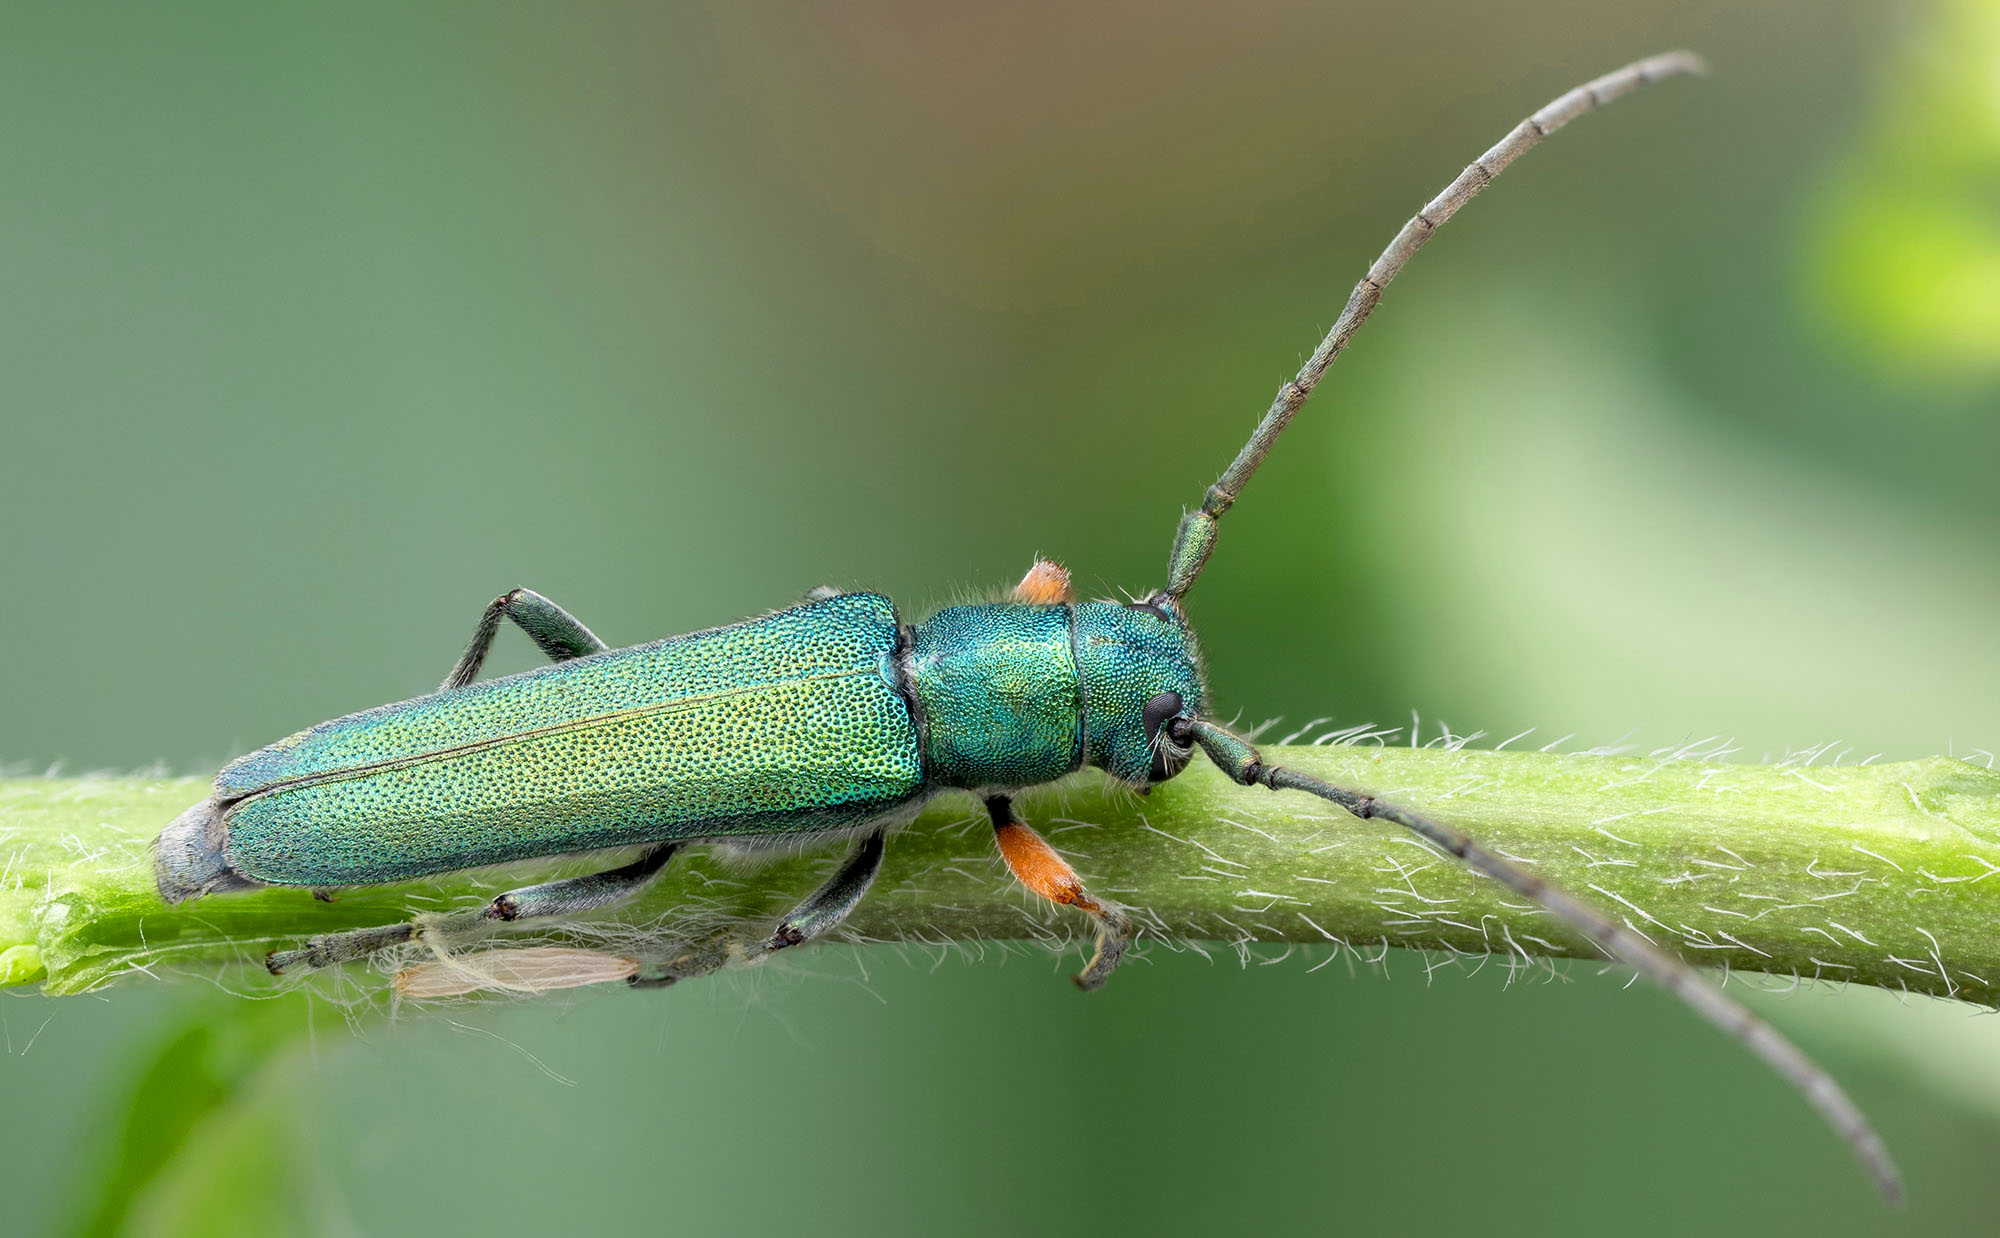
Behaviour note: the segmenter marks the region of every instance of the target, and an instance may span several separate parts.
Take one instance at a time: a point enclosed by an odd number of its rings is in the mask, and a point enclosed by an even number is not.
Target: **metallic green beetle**
[[[1397,823],[1542,906],[1621,961],[1668,988],[1787,1077],[1841,1134],[1891,1199],[1900,1188],[1886,1149],[1836,1083],[1779,1034],[1625,924],[1547,884],[1458,832],[1376,799],[1262,762],[1252,744],[1211,721],[1197,648],[1182,605],[1215,543],[1218,521],[1399,270],[1432,233],[1517,156],[1575,117],[1655,79],[1702,71],[1692,55],[1677,52],[1635,63],[1566,93],[1514,129],[1409,221],[1355,289],[1330,333],[1278,396],[1241,453],[1178,528],[1165,587],[1135,603],[1077,603],[1059,566],[1038,562],[1007,603],[952,608],[908,626],[881,595],[816,591],[803,605],[719,629],[613,651],[553,602],[522,589],[488,606],[466,651],[437,693],[325,723],[233,762],[218,777],[214,796],[187,810],[156,839],[158,889],[168,901],[270,884],[328,890],[536,857],[639,846],[638,858],[610,871],[513,890],[483,907],[426,922],[425,939],[440,943],[500,921],[576,916],[633,897],[689,842],[790,845],[806,838],[851,838],[847,859],[754,949],[772,953],[834,928],[863,897],[882,859],[884,834],[934,794],[966,790],[985,800],[1005,860],[1030,890],[1095,917],[1099,948],[1076,982],[1096,989],[1120,962],[1131,933],[1126,915],[1089,894],[1068,865],[1013,812],[1010,795],[1092,765],[1139,791],[1176,775],[1198,747],[1237,783],[1315,794],[1355,814]],[[324,936],[269,958],[271,970],[336,964],[415,937],[408,924]],[[508,678],[474,682],[503,617],[519,625],[557,664]],[[668,982],[718,965],[717,957],[651,981]]]
[[[189,809],[160,836],[155,849],[160,890],[171,901],[261,884],[337,889],[535,857],[645,845],[643,856],[618,870],[504,894],[466,923],[580,914],[635,895],[686,842],[791,843],[803,835],[860,835],[848,862],[772,935],[770,950],[799,943],[836,925],[864,894],[883,855],[882,835],[939,790],[962,789],[984,794],[1009,861],[1037,891],[1093,912],[1106,927],[1106,947],[1080,981],[1094,989],[1117,963],[1127,936],[1124,916],[1087,896],[1065,864],[1010,813],[1006,791],[1053,781],[1090,763],[1137,787],[1173,775],[1188,755],[1161,740],[1167,720],[1202,709],[1201,681],[1192,636],[1166,601],[1130,606],[1058,598],[949,609],[909,627],[881,595],[833,592],[760,619],[614,651],[540,594],[516,589],[490,604],[465,655],[436,694],[331,721],[233,762],[218,777],[215,796]],[[520,624],[557,665],[510,677],[473,683],[503,616]],[[333,963],[411,937],[411,925],[318,938],[304,950],[273,955],[272,968]],[[1059,569],[1043,564],[1033,587],[1067,593]]]

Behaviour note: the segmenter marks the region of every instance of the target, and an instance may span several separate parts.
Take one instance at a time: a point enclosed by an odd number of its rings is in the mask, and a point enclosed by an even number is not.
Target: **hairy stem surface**
[[[1995,1004],[2000,955],[1999,774],[1947,758],[1863,767],[1749,766],[1642,757],[1330,746],[1264,748],[1266,760],[1417,808],[1471,833],[1696,964],[1849,981]],[[1233,785],[1203,763],[1144,799],[1088,775],[1019,800],[1025,816],[1070,857],[1094,893],[1129,905],[1154,943],[1208,950],[1271,943],[1424,948],[1525,959],[1594,955],[1588,944],[1395,827],[1356,820],[1313,798]],[[574,860],[343,892],[330,904],[296,888],[214,896],[170,909],[155,895],[148,841],[169,819],[208,792],[205,780],[130,778],[0,780],[0,985],[36,985],[60,995],[172,972],[206,974],[245,991],[276,985],[255,962],[314,933],[383,923],[475,902],[523,881],[590,866]],[[984,814],[970,797],[945,796],[892,838],[882,875],[851,921],[848,939],[933,943],[1062,938],[1083,928],[1017,890],[996,856]],[[776,917],[824,874],[838,849],[814,848],[751,868],[699,853],[681,861],[639,903],[594,921],[536,932],[535,941],[599,946],[680,940]]]

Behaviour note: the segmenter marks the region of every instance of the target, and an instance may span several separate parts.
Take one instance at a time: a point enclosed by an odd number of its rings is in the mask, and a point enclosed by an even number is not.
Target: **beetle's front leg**
[[[464,653],[440,687],[441,691],[465,687],[475,679],[489,652],[502,617],[510,619],[527,634],[546,655],[557,662],[605,651],[609,647],[583,624],[553,602],[530,589],[517,588],[497,598],[487,606]]]
[[[581,914],[614,905],[637,895],[658,875],[680,847],[676,842],[653,846],[631,863],[612,870],[538,884],[503,893],[483,907],[467,911],[424,916],[400,924],[315,936],[300,949],[272,952],[266,959],[266,967],[276,976],[295,966],[322,968],[362,958],[389,947],[419,938],[441,948],[502,923]]]
[[[1001,853],[1016,878],[1029,890],[1053,902],[1078,908],[1093,917],[1098,924],[1097,949],[1083,971],[1073,979],[1085,992],[1100,989],[1120,963],[1131,940],[1131,922],[1121,909],[1090,896],[1072,867],[1030,827],[1017,819],[1007,796],[993,796],[986,801]]]

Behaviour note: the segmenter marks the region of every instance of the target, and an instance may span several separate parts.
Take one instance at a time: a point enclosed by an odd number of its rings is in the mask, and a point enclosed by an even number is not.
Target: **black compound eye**
[[[1174,618],[1167,609],[1150,598],[1141,601],[1125,603],[1126,608],[1150,613],[1165,622],[1175,622]]]
[[[1168,723],[1179,716],[1183,708],[1183,698],[1177,693],[1167,692],[1155,696],[1144,706],[1142,714],[1145,732],[1152,757],[1148,778],[1149,783],[1165,782],[1178,774],[1185,766],[1191,753],[1186,747],[1175,744]]]

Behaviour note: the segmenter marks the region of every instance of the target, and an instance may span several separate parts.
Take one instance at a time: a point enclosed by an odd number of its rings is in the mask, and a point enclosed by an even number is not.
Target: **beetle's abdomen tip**
[[[189,808],[164,829],[154,842],[156,880],[161,897],[171,905],[218,891],[253,888],[261,884],[242,875],[230,866],[225,855],[227,832],[219,802],[212,797]]]

